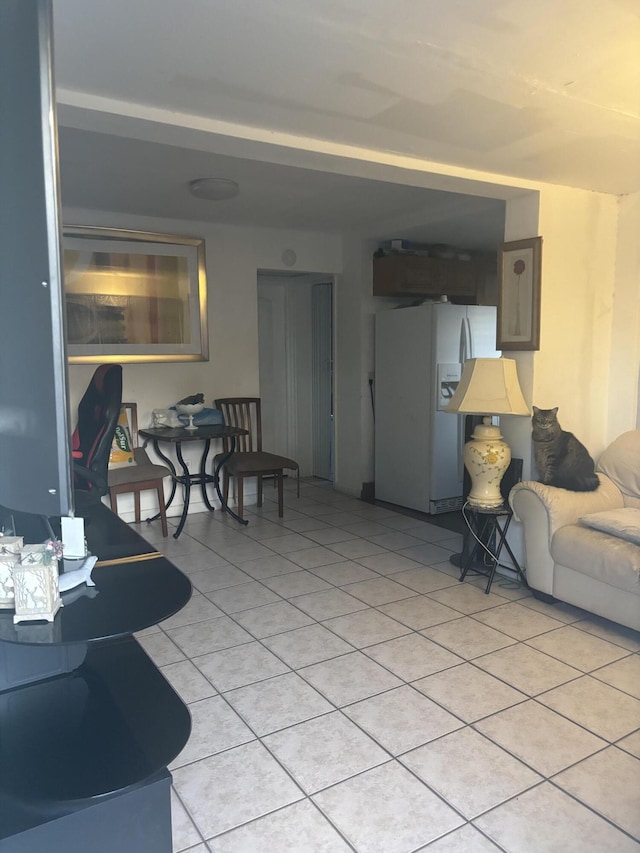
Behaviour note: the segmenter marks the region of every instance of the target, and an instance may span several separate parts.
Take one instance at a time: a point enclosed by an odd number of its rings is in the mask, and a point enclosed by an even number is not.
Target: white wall
[[[372,296],[372,256],[377,244],[357,234],[345,235],[343,248],[344,272],[335,289],[335,481],[336,488],[359,498],[363,483],[374,480],[374,454],[373,417],[368,380],[373,373],[373,318],[375,304],[383,301]]]
[[[607,443],[629,428],[640,428],[640,192],[620,198],[619,204],[618,231],[618,243],[616,255],[616,273],[613,300],[611,342],[611,356],[609,364],[609,380],[611,392],[609,397]]]
[[[534,357],[534,381],[532,402],[542,408],[558,405],[560,422],[564,428],[575,433],[597,458],[608,442],[608,409],[619,393],[630,393],[630,375],[614,388],[610,384],[610,364],[612,356],[613,305],[616,282],[616,255],[618,204],[617,197],[555,187],[541,193],[539,232],[544,237],[541,335],[540,350]]]
[[[205,238],[208,290],[209,362],[124,364],[123,399],[137,401],[140,425],[149,426],[152,409],[171,405],[188,394],[202,392],[208,405],[218,396],[257,395],[259,391],[257,304],[257,268],[282,269],[281,255],[285,249],[292,248],[297,256],[296,268],[341,273],[341,243],[338,237],[323,234],[272,229],[251,229],[84,210],[63,208],[64,225],[94,225]],[[71,422],[75,426],[77,405],[97,365],[71,365],[69,369],[69,387]],[[129,520],[133,501],[126,495],[120,498],[121,514]],[[192,490],[192,505],[194,512],[203,509],[198,493]],[[154,506],[153,495],[143,495],[143,511]],[[180,514],[182,503],[178,494],[169,515]],[[190,448],[184,457],[191,460],[197,459],[199,451]]]

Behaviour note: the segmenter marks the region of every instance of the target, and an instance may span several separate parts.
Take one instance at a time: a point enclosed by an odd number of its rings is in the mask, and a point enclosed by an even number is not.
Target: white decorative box
[[[23,547],[23,536],[6,536],[0,535],[0,556],[13,555],[19,555]]]
[[[19,564],[19,555],[11,554],[0,554],[0,609],[9,609],[14,607],[14,591],[13,570],[15,565]]]
[[[57,552],[52,542],[41,545],[25,545],[20,553],[21,561],[13,567],[13,575],[15,602],[15,614],[12,622],[45,620],[51,622],[62,605],[59,590]]]
[[[23,546],[19,554],[21,565],[40,566],[49,564],[53,562],[51,550],[47,548],[45,544],[28,544]],[[55,563],[57,568],[57,559]]]

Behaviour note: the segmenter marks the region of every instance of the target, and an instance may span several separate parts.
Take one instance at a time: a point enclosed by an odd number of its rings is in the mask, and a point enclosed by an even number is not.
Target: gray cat
[[[592,491],[598,488],[599,480],[595,473],[595,463],[584,446],[573,434],[562,429],[557,419],[558,407],[547,410],[539,409],[533,405],[532,434],[535,461],[543,483],[573,491]]]

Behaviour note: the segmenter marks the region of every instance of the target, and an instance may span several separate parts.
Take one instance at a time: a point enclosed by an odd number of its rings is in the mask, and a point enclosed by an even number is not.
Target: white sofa
[[[509,499],[516,520],[523,523],[526,560],[526,574],[529,585],[538,597],[548,600],[554,599],[569,603],[636,630],[640,630],[640,429],[622,434],[604,452],[596,465],[601,486],[594,492],[574,492],[530,481],[519,483],[511,491]]]

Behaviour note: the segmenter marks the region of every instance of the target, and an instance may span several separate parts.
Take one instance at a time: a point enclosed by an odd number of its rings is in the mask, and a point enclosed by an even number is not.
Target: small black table
[[[237,427],[217,424],[201,426],[191,429],[179,427],[139,429],[138,435],[144,438],[146,443],[151,440],[155,451],[171,470],[172,478],[172,490],[166,505],[167,510],[173,501],[178,483],[182,484],[184,489],[184,499],[182,515],[176,531],[173,535],[175,539],[179,537],[186,521],[190,499],[191,486],[199,484],[204,502],[209,511],[215,511],[209,500],[206,489],[207,483],[213,483],[223,510],[231,515],[235,520],[244,525],[248,525],[248,520],[243,519],[230,509],[223,497],[219,483],[219,472],[223,465],[231,456],[235,450],[237,436],[249,434],[247,430]],[[198,473],[191,473],[182,454],[182,443],[200,441],[204,444]],[[207,473],[206,467],[211,441],[215,439],[229,439],[229,449],[216,464],[212,475]],[[159,443],[170,443],[175,445],[177,458],[182,470],[182,474],[178,474],[173,462],[160,450]],[[152,521],[159,517],[158,513],[147,521]]]
[[[497,507],[487,508],[467,504],[462,507],[463,516],[468,526],[469,546],[464,548],[461,563],[461,574],[458,581],[463,582],[468,572],[486,575],[488,579],[485,593],[489,594],[499,562],[499,558],[503,547],[505,547],[512,561],[519,580],[527,587],[526,578],[506,538],[513,514],[508,504],[504,503]],[[478,565],[486,566],[486,571],[478,569]]]

